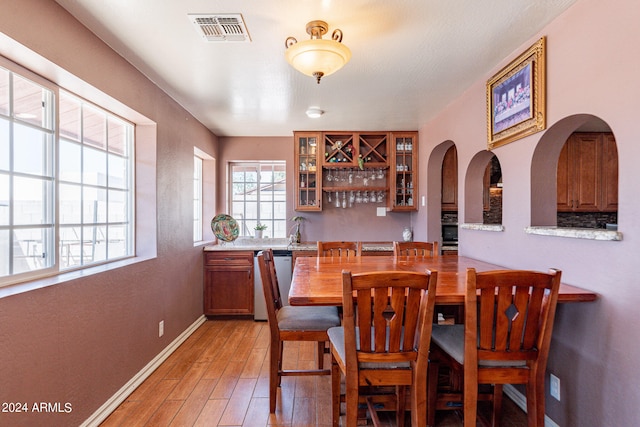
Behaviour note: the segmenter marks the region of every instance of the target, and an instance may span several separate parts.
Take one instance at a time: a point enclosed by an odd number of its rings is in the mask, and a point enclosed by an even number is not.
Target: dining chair
[[[314,307],[298,306],[283,306],[276,273],[272,249],[267,249],[258,253],[257,257],[259,266],[267,309],[267,314],[270,331],[270,355],[269,396],[270,412],[275,413],[277,389],[280,385],[282,376],[328,375],[332,372],[323,366],[324,351],[328,340],[327,329],[341,324],[337,307],[333,306]],[[286,370],[282,369],[283,341],[317,341],[317,357],[318,369],[308,370]]]
[[[356,426],[358,417],[358,402],[364,400],[375,426],[380,425],[377,411],[380,401],[373,396],[360,396],[361,387],[395,386],[395,400],[387,409],[395,408],[396,414],[396,426],[404,426],[406,389],[410,388],[411,417],[413,427],[426,427],[426,412],[428,357],[436,290],[437,272],[428,270],[424,273],[401,271],[382,271],[353,274],[348,271],[342,271],[343,291],[343,326],[328,329],[332,358],[332,400],[333,426],[339,426],[341,395],[340,397],[341,374],[345,379],[346,426],[351,427]]]
[[[459,409],[452,401],[462,402],[465,427],[476,427],[477,403],[479,396],[479,385],[493,385],[493,391],[486,397],[493,402],[492,426],[498,426],[501,410],[503,384],[526,384],[528,427],[543,427],[545,408],[544,380],[562,271],[552,269],[548,273],[518,270],[498,270],[478,273],[472,268],[468,268],[466,274],[465,325],[433,325],[428,393],[429,422],[433,423],[436,409]],[[462,395],[449,393],[443,396],[438,393],[437,374],[440,364],[462,373]]]
[[[317,256],[320,257],[347,258],[359,257],[362,253],[362,242],[336,241],[327,241],[329,242],[317,241]]]
[[[407,258],[414,258],[433,257],[438,256],[438,241],[430,242],[406,242],[394,241],[393,244],[394,255],[396,259]]]

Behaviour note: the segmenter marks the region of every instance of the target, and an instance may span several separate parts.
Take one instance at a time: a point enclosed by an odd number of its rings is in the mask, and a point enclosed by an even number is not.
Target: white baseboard
[[[506,384],[503,388],[503,392],[519,407],[526,413],[527,411],[526,400],[526,396],[521,393],[512,385]],[[545,414],[545,418],[544,423],[545,427],[561,427],[557,424]]]
[[[82,427],[91,427],[98,426],[147,378],[200,326],[205,322],[206,318],[203,314],[160,353],[153,359],[140,371],[109,399],[80,426]]]

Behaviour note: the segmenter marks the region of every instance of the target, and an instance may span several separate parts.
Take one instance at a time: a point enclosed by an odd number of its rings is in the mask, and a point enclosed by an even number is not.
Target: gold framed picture
[[[487,83],[487,114],[488,150],[492,149],[545,129],[546,125],[545,93],[546,89],[545,77],[546,72],[545,59],[546,38],[543,37],[532,46],[492,77]]]

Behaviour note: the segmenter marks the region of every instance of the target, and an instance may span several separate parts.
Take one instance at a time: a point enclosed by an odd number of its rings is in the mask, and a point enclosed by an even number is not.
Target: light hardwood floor
[[[322,427],[331,425],[330,377],[283,377],[275,415],[269,413],[268,390],[268,359],[269,331],[267,323],[248,320],[209,320],[202,325],[102,423],[101,427],[126,426],[177,426]],[[315,347],[313,343],[289,343],[285,344],[285,369],[308,368],[315,366]],[[526,426],[526,415],[506,397],[502,426]],[[462,425],[460,417],[451,411],[437,417],[437,427],[450,427]],[[330,355],[325,354],[325,364],[329,367]]]

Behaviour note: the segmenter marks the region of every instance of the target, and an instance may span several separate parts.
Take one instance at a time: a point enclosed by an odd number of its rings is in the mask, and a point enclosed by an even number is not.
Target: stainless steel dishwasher
[[[291,250],[277,250],[273,249],[275,267],[281,294],[284,305],[289,305],[288,300],[288,296],[291,282],[292,264]],[[255,251],[254,256],[254,320],[259,321],[267,321],[267,316],[266,303],[265,301],[260,272],[256,256],[259,251]]]

